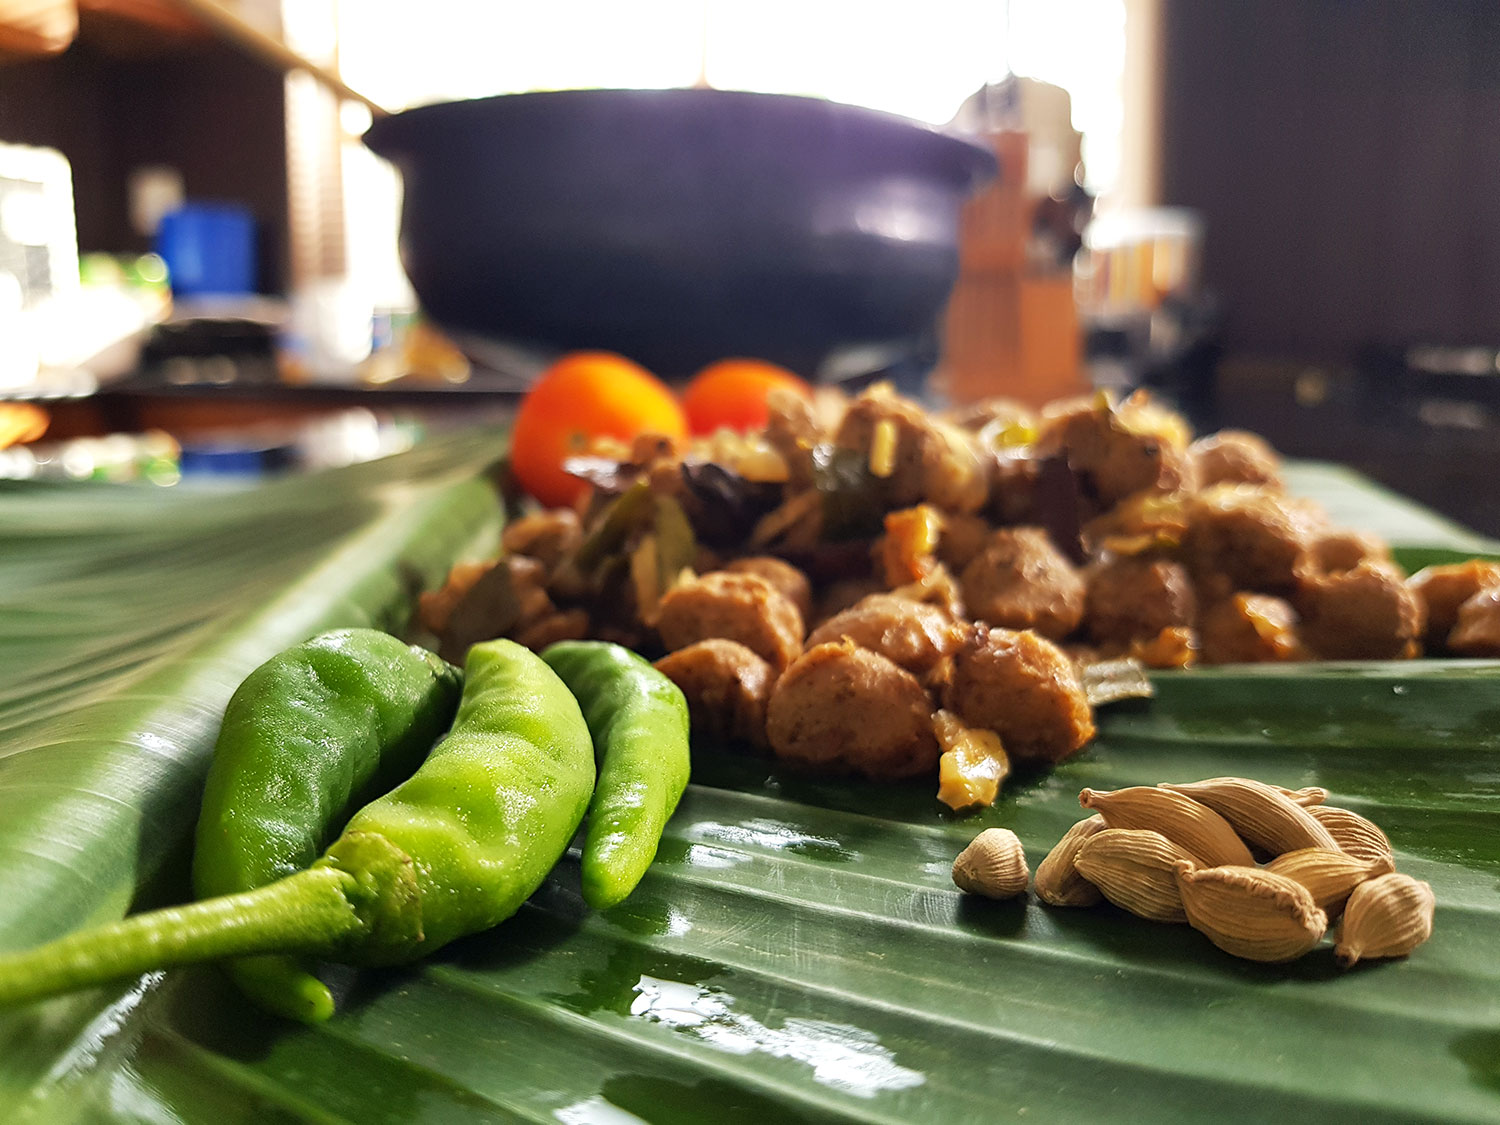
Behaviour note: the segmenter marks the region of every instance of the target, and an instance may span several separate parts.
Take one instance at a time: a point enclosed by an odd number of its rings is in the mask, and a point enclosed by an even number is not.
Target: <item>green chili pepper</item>
[[[589,809],[581,866],[583,897],[595,909],[606,909],[625,899],[639,882],[655,856],[665,826],[686,787],[690,770],[689,719],[685,697],[673,682],[638,655],[618,645],[604,642],[570,641],[552,644],[541,655],[579,700],[594,743],[599,777]]]
[[[0,1004],[9,1004],[174,965],[259,954],[286,953],[325,957],[361,966],[413,962],[458,937],[490,928],[514,913],[557,863],[584,817],[594,782],[592,743],[576,699],[540,658],[511,641],[497,640],[475,645],[467,656],[463,694],[452,729],[409,780],[354,814],[344,832],[312,867],[255,890],[137,916],[63,938],[33,950],[0,958]]]
[[[461,671],[426,650],[374,629],[350,629],[325,633],[279,654],[252,671],[229,700],[211,762],[198,824],[193,866],[194,893],[201,899],[256,889],[308,867],[339,832],[350,813],[412,772],[452,720],[462,686]],[[311,1022],[324,1019],[333,1011],[333,996],[317,977],[291,957],[265,956],[236,961],[226,967],[239,987],[256,1002],[278,1014]]]

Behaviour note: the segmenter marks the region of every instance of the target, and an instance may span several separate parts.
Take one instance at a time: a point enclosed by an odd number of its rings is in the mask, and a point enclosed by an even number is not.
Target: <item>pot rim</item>
[[[457,128],[490,129],[502,125],[508,112],[528,112],[539,106],[576,104],[586,107],[605,102],[638,106],[647,113],[652,106],[688,107],[689,112],[706,113],[714,103],[724,105],[761,103],[783,113],[800,112],[808,114],[808,122],[869,129],[874,145],[906,142],[931,171],[946,173],[961,189],[974,190],[998,173],[994,152],[977,140],[894,113],[811,96],[707,88],[681,87],[638,89],[602,88],[526,92],[427,104],[377,119],[362,136],[363,143],[378,155],[397,164],[420,158],[431,148],[438,130]]]

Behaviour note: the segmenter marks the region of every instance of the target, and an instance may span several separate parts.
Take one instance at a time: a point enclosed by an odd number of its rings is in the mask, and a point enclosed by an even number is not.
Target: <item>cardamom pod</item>
[[[1306,848],[1282,854],[1265,866],[1265,870],[1290,878],[1307,888],[1317,906],[1333,919],[1341,913],[1350,894],[1361,883],[1392,871],[1393,867],[1389,860],[1383,858],[1373,861],[1360,859],[1342,851],[1322,848]]]
[[[1228,821],[1205,805],[1183,794],[1148,786],[1137,786],[1106,792],[1083,789],[1079,798],[1081,806],[1099,811],[1109,828],[1157,831],[1187,851],[1202,866],[1254,865],[1254,858]]]
[[[1107,828],[1084,839],[1078,850],[1075,862],[1076,870],[1090,882],[1112,903],[1143,918],[1164,922],[1182,922],[1187,920],[1178,888],[1177,871],[1179,867],[1196,868],[1195,858],[1159,831]]]
[[[1431,936],[1436,900],[1430,885],[1406,875],[1392,872],[1362,883],[1349,896],[1335,949],[1336,958],[1346,969],[1363,959],[1405,956]]]
[[[1012,830],[1001,828],[990,828],[981,832],[956,858],[952,870],[953,881],[962,890],[996,899],[1009,899],[1025,892],[1030,876],[1021,842]]]
[[[1085,840],[1107,829],[1103,817],[1096,814],[1074,824],[1041,862],[1035,872],[1034,885],[1037,896],[1050,905],[1059,906],[1089,906],[1101,901],[1102,893],[1076,870],[1076,857]]]
[[[1381,829],[1367,818],[1348,810],[1332,806],[1321,805],[1309,808],[1308,812],[1328,830],[1341,850],[1354,857],[1371,861],[1384,860],[1394,865],[1394,854],[1389,840]]]
[[[1306,848],[1316,848],[1337,851],[1339,846],[1327,829],[1283,790],[1252,779],[1235,777],[1220,777],[1189,784],[1163,783],[1160,788],[1190,797],[1220,814],[1244,841],[1274,856]]]
[[[1294,790],[1278,786],[1273,786],[1300,806],[1309,807],[1323,804],[1330,793],[1325,788],[1312,786]]]
[[[1177,873],[1180,895],[1189,924],[1207,936],[1217,947],[1234,956],[1261,962],[1291,961],[1315,947],[1325,934],[1328,922],[1325,912],[1318,908],[1307,888],[1289,878],[1254,867],[1226,866],[1196,869],[1184,866]]]

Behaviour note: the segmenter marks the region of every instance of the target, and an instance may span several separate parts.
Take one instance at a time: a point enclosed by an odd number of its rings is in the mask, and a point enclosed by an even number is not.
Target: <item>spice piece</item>
[[[1195,869],[1185,864],[1178,872],[1179,891],[1188,922],[1222,950],[1240,958],[1264,962],[1281,962],[1295,959],[1315,947],[1326,932],[1328,920],[1307,889],[1291,879],[1259,868],[1230,866]]]
[[[1314,786],[1305,787],[1294,790],[1278,786],[1272,786],[1303,808],[1321,805],[1325,802],[1329,794],[1325,788]]]
[[[938,800],[954,810],[994,805],[1001,783],[1010,771],[1009,759],[998,735],[993,731],[970,727],[952,712],[940,709],[933,714],[933,729],[942,752],[939,762],[939,779]]]
[[[1205,805],[1185,795],[1161,788],[1138,786],[1107,792],[1083,789],[1079,798],[1082,807],[1098,810],[1111,829],[1136,829],[1157,831],[1190,853],[1195,862],[1204,866],[1237,865],[1252,866],[1255,859],[1228,821]]]
[[[1339,963],[1347,968],[1364,959],[1405,956],[1429,938],[1432,932],[1435,898],[1429,884],[1406,875],[1393,872],[1361,884],[1351,894],[1347,903],[1335,951]]]
[[[1103,896],[1097,887],[1077,871],[1076,856],[1086,840],[1106,829],[1104,818],[1096,814],[1074,824],[1044,859],[1036,871],[1034,883],[1036,894],[1046,903],[1056,906],[1089,906],[1099,902]]]
[[[1074,825],[1037,868],[1037,896],[1054,905],[1089,905],[1101,897],[1139,916],[1162,922],[1186,921],[1230,955],[1262,962],[1290,961],[1317,947],[1340,912],[1344,918],[1336,952],[1346,967],[1363,958],[1404,956],[1430,935],[1435,907],[1429,885],[1396,873],[1386,836],[1362,816],[1321,804],[1328,792],[1318,787],[1292,790],[1246,778],[1218,777],[1195,783],[1129,787],[1105,793],[1083,788],[1079,803],[1099,812]],[[1280,852],[1262,867],[1254,862],[1247,841],[1261,851]],[[1209,864],[1206,857],[1239,853],[1241,862]],[[1320,840],[1320,846],[1283,847],[1305,838]]]
[[[1332,919],[1341,913],[1351,892],[1363,882],[1392,871],[1393,867],[1387,858],[1370,861],[1357,858],[1341,851],[1318,848],[1307,848],[1283,854],[1266,865],[1265,870],[1290,878],[1308,889],[1317,905]]]
[[[868,457],[868,467],[872,476],[882,479],[890,478],[895,471],[898,437],[895,422],[887,417],[875,422]]]
[[[1197,864],[1192,855],[1158,831],[1108,828],[1084,840],[1075,859],[1076,870],[1097,888],[1112,903],[1143,918],[1165,922],[1187,922],[1175,874],[1179,867],[1195,868]]]
[[[991,828],[983,831],[961,852],[954,862],[952,873],[954,883],[964,891],[1002,900],[1015,897],[1025,892],[1030,876],[1021,842],[1012,830],[1001,828]]]
[[[1389,840],[1381,829],[1367,818],[1346,809],[1320,805],[1308,810],[1330,833],[1341,850],[1356,858],[1372,861],[1384,860],[1394,864],[1394,854]]]
[[[1243,840],[1275,856],[1300,849],[1315,848],[1337,851],[1338,846],[1333,836],[1310,814],[1277,788],[1252,779],[1233,777],[1218,777],[1190,784],[1163,783],[1160,788],[1190,797],[1220,814]]]

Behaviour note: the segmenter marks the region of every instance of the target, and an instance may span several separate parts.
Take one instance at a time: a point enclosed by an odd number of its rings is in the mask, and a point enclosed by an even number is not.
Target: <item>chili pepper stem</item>
[[[151,970],[251,954],[290,952],[327,955],[335,953],[365,932],[367,925],[354,906],[361,896],[354,874],[321,865],[255,890],[142,914],[60,938],[32,950],[0,956],[0,1007],[133,976]]]

